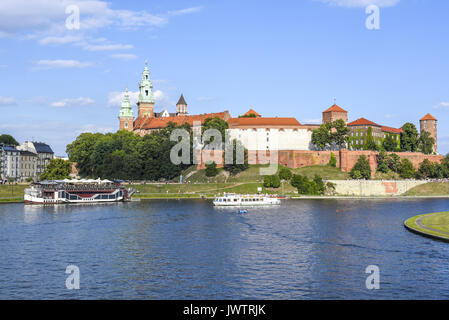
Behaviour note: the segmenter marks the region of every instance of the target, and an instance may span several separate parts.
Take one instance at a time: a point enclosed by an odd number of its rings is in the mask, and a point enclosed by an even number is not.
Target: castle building
[[[360,150],[365,149],[365,147],[370,135],[375,143],[379,146],[381,145],[384,139],[388,136],[392,136],[398,147],[400,147],[400,135],[403,129],[399,129],[381,125],[378,124],[362,117],[358,119],[347,124],[348,128],[350,129],[349,138],[349,149],[356,150]]]
[[[196,115],[188,115],[187,103],[182,93],[176,105],[176,113],[170,113],[166,109],[160,112],[154,112],[155,102],[153,92],[153,87],[147,62],[146,61],[139,87],[139,93],[137,105],[137,117],[134,118],[133,108],[130,102],[127,88],[123,99],[119,115],[119,126],[120,130],[125,130],[133,132],[142,136],[161,129],[167,127],[170,122],[176,125],[188,124],[192,127],[197,124],[202,124],[208,118],[218,117],[226,121],[231,118],[228,111],[212,113],[207,113]]]
[[[435,141],[433,149],[434,153],[437,153],[437,119],[430,114],[429,113],[424,116],[424,117],[420,119],[420,132],[426,131],[430,133],[430,136],[434,138]]]
[[[335,104],[323,112],[322,113],[322,123],[332,122],[341,119],[346,123],[348,122],[348,112],[337,105]]]
[[[263,117],[252,109],[243,115],[237,118],[232,118],[228,120],[229,127],[228,131],[230,138],[240,140],[243,146],[249,150],[267,151],[268,150],[309,150],[311,146],[311,139],[312,131],[305,128],[294,118],[267,117]]]

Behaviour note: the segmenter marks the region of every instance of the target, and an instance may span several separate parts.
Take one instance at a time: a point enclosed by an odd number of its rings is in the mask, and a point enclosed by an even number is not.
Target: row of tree
[[[386,174],[397,174],[400,178],[407,179],[449,178],[449,155],[446,156],[440,163],[432,162],[426,159],[421,162],[417,170],[416,170],[411,161],[405,158],[401,159],[396,153],[387,154],[384,152],[380,152],[376,159],[377,163],[377,171]],[[358,158],[358,160],[352,169],[350,173],[351,178],[356,179],[371,179],[371,175],[372,173],[369,161],[369,159],[363,155]]]
[[[167,127],[153,132],[142,137],[131,132],[123,130],[113,133],[104,134],[98,133],[83,133],[73,142],[67,146],[66,151],[71,161],[76,163],[80,176],[86,177],[129,180],[140,180],[159,181],[170,180],[178,176],[186,169],[194,163],[193,152],[194,141],[191,127],[187,124],[178,127],[173,123],[169,123]],[[190,162],[186,163],[176,164],[171,161],[171,149],[182,140],[173,141],[169,138],[175,129],[185,129],[189,135]],[[206,119],[202,127],[203,132],[210,128],[216,129],[225,137],[224,133],[227,128],[227,122],[217,117]],[[245,164],[236,164],[234,151],[234,164],[226,164],[224,168],[234,175],[248,167],[247,156],[247,150],[245,150]],[[212,176],[218,172],[215,165],[211,165],[215,167],[210,169],[208,173]],[[232,143],[233,151],[238,147],[235,139]],[[207,144],[215,142],[210,139]]]

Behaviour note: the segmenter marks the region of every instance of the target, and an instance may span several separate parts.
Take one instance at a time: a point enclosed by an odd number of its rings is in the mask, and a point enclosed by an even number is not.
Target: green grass
[[[443,195],[449,196],[449,183],[447,182],[432,182],[420,185],[419,185],[411,189],[404,194],[406,196],[445,196]]]
[[[0,185],[0,199],[11,198],[20,198],[23,200],[24,193],[24,189],[28,187],[28,185],[22,184],[10,184],[12,185],[6,184],[2,185]]]
[[[405,221],[405,225],[414,230],[427,234],[433,235],[444,238],[449,240],[449,235],[445,234],[438,231],[449,232],[449,212],[444,212],[442,213],[424,214],[412,217]],[[425,229],[416,224],[416,220],[422,217],[425,217],[421,221],[422,225],[433,229],[435,230],[431,230]]]
[[[325,180],[344,180],[349,179],[349,174],[340,170],[340,168],[335,168],[330,166],[324,165],[315,165],[313,166],[308,166],[295,169],[291,169],[293,173],[302,175],[308,177],[309,179],[317,175],[321,176]]]

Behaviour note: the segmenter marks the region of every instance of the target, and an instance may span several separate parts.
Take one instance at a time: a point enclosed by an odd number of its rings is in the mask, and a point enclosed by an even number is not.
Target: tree
[[[42,180],[57,180],[68,179],[72,169],[72,164],[70,161],[66,161],[62,159],[52,159],[48,164],[43,172],[38,179]]]
[[[215,118],[206,118],[203,123],[201,129],[202,127],[202,133],[209,129],[217,129],[220,133],[222,138],[222,142],[225,142],[225,135],[226,131],[229,127],[228,123],[224,120],[218,117],[213,117]],[[209,143],[213,142],[213,141],[212,137],[207,143]]]
[[[410,179],[414,177],[415,175],[415,170],[411,161],[405,158],[401,160],[401,167],[399,171],[400,177],[406,179]]]
[[[398,145],[396,140],[394,138],[396,137],[392,135],[387,133],[385,138],[382,143],[383,148],[387,151],[392,152],[390,151],[395,151],[398,149]]]
[[[312,143],[320,149],[323,150],[333,145],[337,145],[340,149],[346,145],[349,139],[349,130],[343,120],[339,119],[332,122],[327,122],[323,124],[317,129],[312,131]]]
[[[213,161],[214,162],[209,162],[204,166],[206,166],[205,173],[207,177],[213,177],[217,175],[218,173],[218,171],[216,163]]]
[[[349,133],[350,131],[346,124],[342,119],[335,120],[337,121],[332,122],[332,126],[335,130],[332,131],[331,134],[332,143],[335,143],[340,149],[346,146],[348,142],[349,138]]]
[[[8,134],[3,134],[1,135],[0,136],[0,144],[10,145],[17,146],[20,144],[15,140],[15,138]]]
[[[328,163],[328,165],[335,168],[337,163],[337,160],[333,152],[331,152],[330,159]]]
[[[291,185],[297,189],[299,194],[308,195],[322,195],[329,191],[335,190],[335,186],[331,183],[325,184],[320,176],[316,175],[313,180],[309,180],[307,177],[300,175],[293,175],[291,181]]]
[[[419,148],[419,135],[417,130],[414,124],[410,123],[407,123],[403,125],[402,130],[400,141],[401,145],[401,150],[404,151],[416,152]]]
[[[377,162],[378,166],[377,171],[384,172],[382,173],[387,173],[390,171],[398,173],[401,167],[401,163],[400,158],[397,154],[392,153],[387,155],[385,152],[381,151],[377,157]]]
[[[292,176],[292,173],[290,169],[283,167],[282,167],[279,172],[279,178],[286,181],[290,180]]]
[[[433,149],[435,142],[435,140],[428,131],[422,131],[419,140],[419,147],[422,153],[423,152],[425,154],[431,154],[433,153]]]
[[[239,140],[234,139],[229,143],[231,143],[231,147],[229,151],[232,152],[232,163],[225,163],[228,161],[225,161],[224,169],[230,173],[231,175],[235,175],[249,168],[248,161],[248,150],[245,148],[243,146]],[[237,163],[237,150],[241,150],[242,148],[244,151],[244,156],[243,163]],[[227,149],[225,152],[225,160],[226,158],[226,153]]]
[[[445,174],[443,166],[443,164],[439,164],[437,163],[431,162],[427,159],[424,159],[420,164],[418,169],[417,176],[420,178],[443,178]]]
[[[364,179],[369,180],[371,177],[371,169],[370,164],[368,159],[365,155],[361,155],[358,159],[356,163],[352,169],[350,173],[351,178],[356,179]]]
[[[94,153],[95,147],[97,143],[104,135],[100,133],[81,133],[71,144],[67,145],[66,149],[66,153],[67,153],[71,162],[76,162],[76,166],[80,175],[83,176],[92,176],[93,167],[91,155]]]

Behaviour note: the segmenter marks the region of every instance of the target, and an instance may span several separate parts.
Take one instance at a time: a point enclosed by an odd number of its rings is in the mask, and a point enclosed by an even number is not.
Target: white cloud
[[[87,124],[85,125],[84,125],[80,128],[76,130],[77,134],[78,135],[82,133],[88,132],[91,133],[97,133],[97,132],[105,134],[106,133],[113,132],[117,131],[116,127],[115,129],[110,127],[105,127],[94,124]]]
[[[440,102],[439,104],[434,107],[434,109],[441,109],[439,108],[449,109],[449,102]]]
[[[63,36],[53,36],[45,37],[40,40],[39,39],[39,43],[43,45],[54,44],[59,45],[64,44],[77,42],[82,40],[82,36],[76,36],[67,35]]]
[[[4,97],[0,96],[0,107],[6,106],[10,106],[17,105],[16,99],[13,97]]]
[[[137,58],[138,57],[134,54],[127,54],[123,53],[125,54],[111,54],[110,57],[116,59],[118,59],[126,61],[132,60]]]
[[[385,114],[384,117],[388,119],[390,119],[396,117],[396,115],[394,114]]]
[[[126,44],[127,45],[119,44],[100,44],[96,45],[92,44],[87,44],[83,46],[84,49],[90,51],[110,51],[121,50],[132,49],[133,47],[132,45]]]
[[[209,97],[198,97],[197,100],[200,101],[209,101],[214,99],[210,97]]]
[[[322,120],[323,119],[318,119],[319,118],[315,119],[305,119],[300,122],[303,124],[320,124]]]
[[[62,107],[79,106],[83,106],[94,103],[94,100],[90,98],[82,97],[78,97],[80,98],[68,98],[59,100],[51,103],[50,105],[54,107]]]
[[[110,3],[102,0],[2,0],[0,3],[0,36],[10,36],[19,33],[23,33],[28,34],[29,38],[40,38],[43,44],[48,43],[61,44],[74,42],[73,35],[67,35],[67,32],[75,32],[80,33],[107,27],[116,27],[122,29],[150,28],[162,26],[166,24],[172,16],[176,16],[198,12],[202,7],[196,7],[177,10],[164,13],[153,14],[143,10],[136,11],[130,10],[119,10],[113,9]],[[69,16],[65,11],[69,5],[74,5],[79,8],[80,16],[80,29],[75,31],[66,29],[66,21]]]
[[[49,68],[47,69],[54,68],[81,68],[88,67],[92,65],[92,63],[88,62],[82,62],[75,60],[40,60],[36,63],[38,67],[45,68]]]
[[[316,0],[327,4],[336,6],[352,8],[364,8],[370,5],[376,5],[380,7],[389,7],[394,6],[400,2],[400,0]]]

